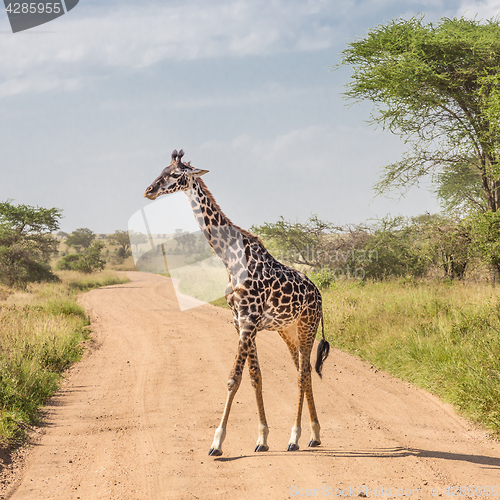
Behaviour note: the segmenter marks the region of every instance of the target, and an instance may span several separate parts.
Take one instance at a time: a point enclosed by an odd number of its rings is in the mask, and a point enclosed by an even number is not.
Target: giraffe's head
[[[172,154],[172,161],[161,173],[145,191],[144,196],[149,199],[154,200],[160,195],[173,193],[179,191],[186,191],[192,184],[192,179],[200,176],[208,172],[207,170],[196,169],[188,163],[182,163],[183,150],[178,151],[174,150]]]

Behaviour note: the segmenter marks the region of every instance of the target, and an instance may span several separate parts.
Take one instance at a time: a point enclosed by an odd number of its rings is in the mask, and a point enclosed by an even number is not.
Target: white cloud
[[[256,55],[296,51],[309,51],[331,47],[336,36],[330,23],[334,13],[330,2],[319,0],[263,0],[257,1],[239,0],[234,2],[186,2],[176,5],[126,5],[119,8],[101,7],[93,11],[82,7],[51,23],[51,28],[56,32],[29,36],[21,34],[2,36],[0,42],[2,57],[0,61],[0,78],[3,82],[0,97],[30,91],[44,91],[56,88],[72,88],[68,83],[94,76],[113,73],[120,68],[133,71],[167,60],[189,60],[214,57]],[[343,4],[352,2],[344,0]]]
[[[469,18],[473,18],[477,16],[478,19],[486,20],[500,15],[500,0],[463,0],[457,12],[457,16],[461,16],[464,15]]]
[[[41,75],[35,79],[31,78],[12,78],[0,84],[0,99],[5,97],[32,91],[40,92],[57,90],[70,91],[78,90],[82,85],[82,80],[78,78],[60,78]]]

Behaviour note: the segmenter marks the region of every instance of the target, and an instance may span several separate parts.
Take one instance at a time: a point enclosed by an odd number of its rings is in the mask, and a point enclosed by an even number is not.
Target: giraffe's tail
[[[324,362],[327,358],[329,354],[330,349],[330,345],[326,339],[325,340],[324,327],[323,315],[322,313],[321,318],[322,339],[319,343],[317,351],[317,357],[315,367],[315,369],[320,378],[322,378],[322,366]]]

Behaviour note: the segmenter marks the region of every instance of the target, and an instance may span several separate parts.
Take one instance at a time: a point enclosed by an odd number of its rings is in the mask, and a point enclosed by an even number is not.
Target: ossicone
[[[182,157],[184,156],[184,152],[182,149],[178,152],[174,149],[171,156],[173,161],[180,162],[181,162]]]

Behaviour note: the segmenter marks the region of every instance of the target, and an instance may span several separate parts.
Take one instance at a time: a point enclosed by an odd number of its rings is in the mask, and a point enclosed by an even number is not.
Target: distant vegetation
[[[360,280],[369,279],[382,280],[397,277],[420,278],[440,278],[448,280],[485,280],[493,283],[498,279],[500,268],[500,212],[472,213],[462,218],[445,214],[425,215],[414,217],[390,217],[369,223],[339,227],[313,216],[304,223],[282,220],[252,227],[252,231],[261,237],[276,258],[314,274],[326,284],[343,279]]]
[[[56,269],[61,270],[76,270],[87,274],[104,269],[106,262],[101,256],[101,252],[106,245],[100,241],[94,241],[80,253],[74,254],[70,254],[63,256],[56,266]]]
[[[114,234],[106,235],[99,235],[99,240],[97,240],[97,235],[87,228],[81,228],[62,238],[62,241],[66,247],[75,249],[76,253],[63,252],[63,257],[56,263],[56,269],[61,270],[74,270],[86,273],[90,273],[104,269],[108,262],[108,267],[118,269],[120,265],[124,265],[126,260],[131,258],[130,241],[129,235],[127,231],[117,230]],[[110,252],[110,247],[116,247],[113,253]],[[129,264],[127,269],[134,269],[133,265]]]
[[[96,237],[95,233],[91,230],[87,228],[79,228],[74,231],[65,238],[65,244],[69,247],[73,247],[79,253],[83,249],[88,249]]]
[[[15,205],[8,201],[0,203],[0,283],[7,287],[24,288],[30,283],[57,282],[60,278],[53,272],[53,266],[57,270],[73,270],[86,273],[104,270],[107,260],[110,268],[122,265],[124,269],[134,269],[133,264],[124,262],[131,257],[130,244],[127,231],[118,231],[103,240],[102,234],[98,241],[95,234],[89,228],[80,228],[68,234],[58,230],[62,211],[56,208],[49,209],[20,204]],[[114,246],[118,247],[111,253],[109,248]]]

